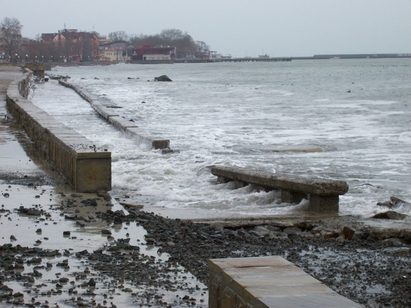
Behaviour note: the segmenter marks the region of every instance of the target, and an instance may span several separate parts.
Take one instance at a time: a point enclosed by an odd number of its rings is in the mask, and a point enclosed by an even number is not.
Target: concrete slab
[[[107,120],[111,117],[117,116],[118,117],[119,115],[116,109],[110,108],[103,106],[101,106],[95,105],[95,109],[98,111],[101,116]]]
[[[122,130],[124,130],[128,128],[133,128],[138,126],[133,122],[122,117],[118,116],[112,116],[107,120],[119,129]]]
[[[89,102],[96,111],[103,117],[116,127],[121,130],[130,133],[132,137],[137,137],[138,140],[143,142],[149,144],[155,149],[164,149],[169,148],[170,144],[169,140],[156,137],[152,137],[141,131],[135,123],[118,115],[118,112],[113,111],[116,109],[121,108],[109,100],[104,98],[100,98],[77,86],[71,84],[66,81],[60,80],[59,79],[59,83],[64,86],[71,88],[75,91],[84,99]]]
[[[361,306],[338,294],[322,283],[309,275],[295,265],[279,256],[271,256],[267,257],[241,258],[214,259],[209,261],[210,277],[210,297],[209,307],[211,308],[226,304],[242,303],[243,306],[248,305],[256,308],[275,307],[358,307]]]

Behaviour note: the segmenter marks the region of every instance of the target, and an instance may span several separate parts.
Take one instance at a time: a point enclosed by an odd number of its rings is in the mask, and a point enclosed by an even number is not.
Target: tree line
[[[189,34],[178,29],[165,29],[160,32],[160,34],[150,35],[146,35],[142,34],[138,35],[128,35],[123,31],[110,32],[107,38],[112,41],[126,41],[135,47],[143,45],[162,46],[171,46],[176,47],[176,58],[187,58],[191,56],[194,56],[196,52],[205,52],[210,50],[209,46],[205,42],[201,41],[195,41]]]
[[[67,60],[68,53],[74,48],[79,48],[83,51],[89,52],[91,41],[86,37],[79,46],[67,41],[64,46],[43,42],[40,34],[33,40],[27,40],[22,44],[21,30],[23,26],[16,18],[5,17],[0,23],[0,57],[3,57],[3,62],[6,58],[12,61],[20,61],[24,60],[29,61],[60,61],[64,56]],[[136,48],[142,45],[151,45],[155,47],[162,46],[169,46],[176,47],[176,58],[184,59],[194,57],[197,52],[206,52],[210,50],[209,46],[203,41],[196,41],[186,32],[176,29],[166,29],[157,34],[153,35],[135,34],[129,35],[123,31],[112,32],[108,34],[107,39],[113,42],[118,41],[125,41],[130,44],[127,53]],[[93,60],[93,58],[83,56],[82,61]]]

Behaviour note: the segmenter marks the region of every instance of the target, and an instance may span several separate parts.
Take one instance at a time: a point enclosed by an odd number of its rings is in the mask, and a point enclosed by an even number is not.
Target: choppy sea
[[[148,65],[120,64],[107,66],[55,67],[48,74],[70,76],[69,82],[110,100],[121,108],[115,111],[149,133],[169,140],[174,153],[165,155],[142,144],[119,131],[99,117],[89,104],[75,93],[52,80],[43,84],[36,84],[30,95],[30,100],[66,125],[73,128],[96,144],[112,152],[112,195],[127,197],[129,202],[143,203],[149,207],[193,211],[200,210],[215,215],[254,215],[291,214],[305,209],[307,202],[296,205],[281,203],[278,192],[259,192],[252,186],[235,189],[231,183],[218,184],[208,167],[215,164],[255,168],[279,174],[293,174],[311,178],[347,180],[349,192],[340,198],[340,213],[367,216],[387,209],[375,205],[388,200],[392,195],[411,203],[411,59],[370,59],[334,60],[296,60],[289,62],[262,62]],[[167,75],[173,82],[153,82],[154,76]],[[410,214],[411,210],[408,206],[400,206],[397,211]]]

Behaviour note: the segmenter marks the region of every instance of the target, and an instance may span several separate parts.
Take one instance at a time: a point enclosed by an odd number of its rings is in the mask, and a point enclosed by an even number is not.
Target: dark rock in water
[[[28,209],[26,213],[27,215],[36,216],[40,216],[42,214],[41,210],[33,209]]]
[[[111,231],[106,229],[102,229],[101,232],[103,234],[107,235],[111,235]]]
[[[2,292],[4,294],[9,294],[13,293],[13,289],[10,288],[6,285],[1,285],[0,288],[0,292]]]
[[[78,217],[77,216],[76,214],[68,214],[64,215],[65,219],[68,220],[74,220]]]
[[[411,203],[409,203],[394,196],[391,196],[389,201],[382,202],[378,202],[377,205],[380,206],[385,206],[391,209],[394,209],[404,205],[410,206],[411,208]]]
[[[63,278],[59,278],[59,283],[66,283],[70,280],[66,277],[61,277]]]
[[[96,283],[94,279],[92,278],[91,278],[88,283],[89,286],[91,287],[95,287],[96,285]]]
[[[123,222],[123,220],[119,217],[114,217],[113,223],[116,224],[122,224]]]
[[[95,199],[85,199],[87,200],[83,200],[80,202],[86,206],[97,206],[97,200]]]
[[[386,211],[388,212],[379,213],[373,216],[372,217],[372,218],[383,219],[400,220],[402,220],[407,217],[407,215],[395,212],[396,211]]]
[[[42,211],[34,208],[25,208],[24,206],[20,206],[20,208],[18,210],[19,212],[27,215],[36,216],[40,216],[42,213]]]
[[[160,75],[162,76],[156,77],[153,79],[156,81],[172,81],[169,77],[165,75]]]

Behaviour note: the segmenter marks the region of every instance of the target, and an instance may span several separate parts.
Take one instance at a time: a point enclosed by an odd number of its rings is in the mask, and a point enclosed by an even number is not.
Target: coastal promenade
[[[18,170],[18,168],[24,169],[28,171],[40,172],[40,170],[33,162],[29,160],[21,144],[11,132],[14,131],[19,135],[23,130],[18,131],[18,128],[11,128],[12,122],[8,116],[8,112],[6,108],[6,94],[9,84],[23,75],[23,72],[21,68],[16,66],[0,65],[0,167],[0,173],[2,174],[11,170]]]
[[[6,92],[9,85],[12,81],[18,78],[23,75],[23,72],[21,68],[16,66],[6,65],[0,65],[0,94],[2,95],[6,95]]]

